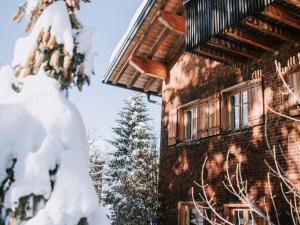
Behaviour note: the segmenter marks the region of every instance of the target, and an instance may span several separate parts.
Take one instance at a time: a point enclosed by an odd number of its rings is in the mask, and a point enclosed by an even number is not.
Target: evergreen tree
[[[105,145],[104,146],[104,141],[100,138],[96,136],[96,131],[93,129],[89,129],[87,132],[87,136],[89,148],[89,173],[91,177],[98,196],[99,198],[99,203],[101,200],[102,189],[103,183],[103,173],[106,160],[105,158],[107,149]]]
[[[158,156],[156,149],[156,139],[152,128],[149,123],[151,122],[146,105],[142,96],[138,94],[133,94],[125,104],[125,105],[119,113],[120,118],[117,121],[118,126],[113,128],[116,137],[110,142],[115,148],[112,159],[109,163],[105,175],[106,187],[104,200],[106,204],[111,205],[111,220],[113,225],[128,225],[133,224],[146,225],[155,223],[156,215],[158,204],[157,198]]]
[[[17,115],[14,121],[8,121],[7,130],[0,132],[0,143],[5,143],[1,145],[0,157],[2,165],[0,165],[0,225],[37,224],[43,225],[62,224],[80,225],[97,224],[95,194],[86,171],[87,159],[84,152],[87,148],[84,127],[76,109],[65,99],[57,89],[56,83],[52,78],[58,81],[62,90],[67,90],[73,83],[81,90],[84,83],[89,83],[89,76],[92,72],[91,33],[77,21],[74,10],[79,9],[81,2],[89,2],[89,0],[22,0],[13,18],[14,21],[20,22],[25,14],[29,21],[24,31],[29,32],[27,37],[21,38],[17,41],[12,65],[18,82],[13,85],[13,89],[24,94],[22,102],[16,95],[12,105],[19,103],[20,107],[15,110],[9,106],[5,106],[7,113],[11,112]],[[24,129],[23,134],[6,136],[17,122],[27,121],[26,126],[34,128],[31,130],[21,125],[20,129]],[[30,75],[36,75],[34,82],[40,84],[44,89],[37,85],[35,91],[28,91],[29,87],[24,86],[22,91],[22,85],[29,81],[26,77]],[[77,168],[77,173],[67,181],[62,178],[66,173],[72,175]],[[79,176],[81,180],[78,195],[74,188]],[[71,205],[72,209],[59,210],[62,205]],[[67,203],[62,202],[59,194],[65,194]],[[75,160],[68,160],[67,154],[72,154]],[[14,149],[15,143],[21,142],[18,149]],[[22,139],[27,133],[32,133],[32,136]],[[62,118],[67,118],[63,123],[58,121]],[[22,108],[26,101],[27,111]],[[39,101],[40,107],[32,106]],[[73,199],[77,199],[76,206],[72,203]],[[66,188],[71,192],[65,193]],[[77,167],[72,169],[75,163]],[[61,148],[62,142],[65,146]],[[35,100],[31,95],[36,96]]]

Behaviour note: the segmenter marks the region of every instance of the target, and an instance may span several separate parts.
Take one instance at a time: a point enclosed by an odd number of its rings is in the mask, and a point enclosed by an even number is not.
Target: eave
[[[182,0],[168,0],[163,3],[159,1],[148,1],[138,18],[135,24],[125,39],[118,52],[112,61],[103,79],[103,83],[146,93],[156,95],[161,95],[162,84],[164,80],[168,75],[170,66],[174,62],[174,58],[178,55],[178,52],[184,50],[185,33],[185,18],[182,16],[183,10]],[[181,5],[181,11],[178,9],[177,5]],[[178,48],[173,48],[175,44]]]

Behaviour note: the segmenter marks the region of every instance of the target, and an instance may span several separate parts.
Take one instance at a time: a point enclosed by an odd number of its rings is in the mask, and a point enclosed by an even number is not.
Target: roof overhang
[[[164,79],[168,76],[170,66],[178,54],[184,50],[185,34],[185,19],[183,15],[183,6],[181,0],[167,0],[163,5],[161,1],[148,0],[136,20],[134,24],[128,33],[109,66],[103,80],[103,83],[155,95],[161,95],[162,84]]]

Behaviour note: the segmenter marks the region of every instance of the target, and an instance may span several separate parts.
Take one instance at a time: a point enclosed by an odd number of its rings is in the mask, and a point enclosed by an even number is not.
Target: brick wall
[[[228,149],[234,151],[236,157],[240,157],[243,162],[243,174],[248,181],[248,185],[255,194],[257,199],[262,201],[264,195],[268,195],[267,187],[267,176],[268,168],[263,160],[267,160],[272,164],[271,153],[267,149],[264,133],[265,122],[261,125],[232,132],[223,132],[219,135],[186,143],[179,143],[174,146],[168,146],[168,117],[171,110],[187,103],[216,94],[225,89],[251,79],[252,73],[258,69],[262,69],[262,83],[265,103],[269,102],[271,107],[277,111],[289,114],[289,110],[286,106],[286,98],[282,94],[284,90],[282,82],[275,72],[274,60],[280,60],[284,67],[289,57],[297,55],[300,49],[284,46],[277,56],[267,55],[261,60],[248,65],[241,69],[237,69],[205,59],[187,54],[183,54],[171,71],[163,86],[162,128],[161,135],[160,182],[159,190],[161,206],[160,210],[161,216],[160,225],[178,225],[178,201],[191,201],[191,189],[195,186],[194,181],[200,181],[201,169],[204,159],[208,155],[208,161],[206,169],[206,179],[212,191],[216,192],[216,198],[219,206],[236,201],[225,189],[222,183],[224,179],[224,163]],[[288,157],[288,162],[280,158],[287,173],[292,176],[297,173],[300,160],[298,152],[300,126],[296,123],[268,112],[268,121],[267,130],[271,146],[280,144]],[[281,219],[286,220],[284,224],[288,224],[285,213],[286,205],[283,201],[279,200],[278,208],[281,212]],[[279,192],[277,180],[273,184],[275,194]],[[292,140],[287,144],[288,136]],[[195,194],[199,191],[195,188]]]

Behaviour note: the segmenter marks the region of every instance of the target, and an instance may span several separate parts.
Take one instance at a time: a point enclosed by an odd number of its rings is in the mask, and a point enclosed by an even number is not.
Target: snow
[[[86,217],[91,225],[100,225],[108,224],[104,208],[99,207],[97,197],[88,172],[88,147],[84,125],[76,107],[65,98],[60,91],[60,84],[55,80],[48,77],[44,71],[39,71],[37,75],[25,77],[22,91],[18,95],[10,88],[14,80],[12,68],[5,67],[0,70],[0,144],[1,148],[0,155],[0,183],[5,177],[7,168],[12,165],[12,159],[18,159],[14,169],[14,181],[5,196],[4,207],[13,209],[17,207],[19,198],[28,195],[42,195],[48,200],[43,208],[38,212],[36,216],[21,224],[28,225],[73,225],[78,223],[81,218]],[[59,169],[55,176],[55,184],[52,193],[50,181],[49,171],[54,169],[58,165]]]
[[[76,38],[76,42],[78,43],[77,50],[77,52],[85,55],[84,64],[84,71],[87,76],[90,77],[92,76],[94,69],[94,59],[96,55],[97,57],[97,53],[92,51],[92,46],[93,48],[92,42],[92,38],[95,31],[93,28],[85,26],[81,29],[80,29],[78,34]]]
[[[131,19],[127,30],[120,40],[118,44],[116,46],[110,58],[110,62],[111,64],[121,49],[122,46],[125,42],[132,30],[136,22],[142,11],[145,7],[147,3],[150,0],[143,0],[143,1]]]
[[[40,1],[41,0],[28,0],[24,2],[27,2],[26,10],[26,14],[29,18],[31,14],[38,5]]]
[[[74,45],[73,36],[71,24],[69,18],[68,11],[66,5],[64,1],[56,1],[46,8],[42,14],[37,21],[30,35],[26,37],[20,38],[16,41],[14,56],[12,64],[14,66],[20,65],[23,66],[26,64],[26,61],[38,39],[39,35],[41,31],[48,31],[50,27],[50,34],[56,37],[56,42],[59,44],[64,44],[67,51],[72,56]],[[31,0],[29,3],[34,5],[35,1]]]

